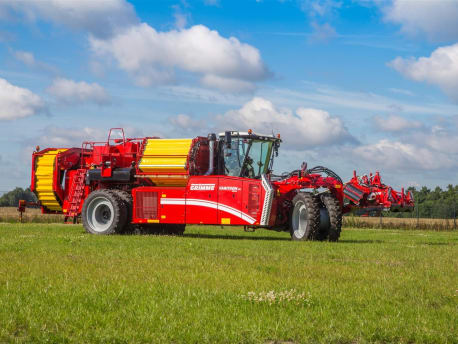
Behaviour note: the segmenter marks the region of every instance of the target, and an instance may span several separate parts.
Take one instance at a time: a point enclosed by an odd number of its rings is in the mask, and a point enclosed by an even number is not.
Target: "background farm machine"
[[[231,225],[289,231],[293,240],[322,240],[337,241],[340,235],[343,213],[356,209],[369,210],[412,210],[413,200],[410,193],[397,192],[381,183],[379,173],[369,177],[357,177],[356,173],[350,182],[343,184],[339,176],[330,170],[319,166],[308,170],[305,162],[300,169],[279,176],[272,173],[273,159],[278,153],[281,141],[280,136],[266,135],[257,135],[250,130],[246,132],[227,131],[217,136],[213,134],[192,139],[161,139],[156,137],[136,138],[125,138],[123,129],[115,128],[110,131],[106,142],[84,142],[81,148],[50,148],[34,151],[32,159],[31,190],[36,194],[43,213],[61,213],[74,218],[80,216],[87,232],[95,234],[110,234],[146,230],[153,233],[182,234],[186,224]],[[117,130],[123,138],[113,139],[111,134]]]

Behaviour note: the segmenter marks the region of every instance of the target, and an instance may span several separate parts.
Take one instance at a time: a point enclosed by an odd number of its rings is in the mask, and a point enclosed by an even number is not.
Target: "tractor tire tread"
[[[328,234],[328,240],[334,242],[338,241],[341,233],[342,221],[342,209],[340,203],[335,196],[329,193],[325,193],[321,195],[321,201],[328,211],[330,222],[330,226]]]
[[[91,234],[108,235],[121,233],[124,226],[126,222],[127,216],[127,211],[123,201],[117,194],[111,190],[107,189],[97,189],[90,193],[88,197],[84,201],[82,212],[82,222],[84,227],[87,232]],[[114,216],[112,224],[106,231],[102,232],[91,231],[90,226],[87,220],[87,207],[91,200],[96,197],[100,197],[101,196],[106,198],[112,203],[113,209],[113,216]]]
[[[135,233],[136,227],[135,229],[135,224],[132,224],[133,210],[133,202],[132,195],[128,192],[123,190],[117,189],[112,189],[111,191],[117,194],[118,197],[124,202],[126,209],[126,222],[124,227],[122,231],[125,234],[130,234]]]
[[[315,236],[315,240],[320,241],[324,241],[328,240],[329,234],[329,228],[322,228],[320,223],[320,226]],[[327,210],[326,207],[322,201],[321,196],[322,195],[316,195],[315,197],[316,199],[316,201],[319,205],[320,209],[320,221],[321,223],[321,212],[323,209]]]
[[[292,240],[315,240],[319,230],[320,220],[320,206],[313,194],[306,192],[299,192],[292,200],[293,207],[299,200],[303,201],[306,207],[307,211],[307,217],[309,222],[308,225],[310,226],[308,231],[305,233],[304,238],[296,238],[292,230],[292,226],[290,222],[291,236]]]

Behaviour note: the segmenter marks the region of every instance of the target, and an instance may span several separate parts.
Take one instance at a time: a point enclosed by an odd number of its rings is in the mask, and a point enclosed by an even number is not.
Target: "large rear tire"
[[[333,242],[338,241],[341,232],[342,222],[342,208],[339,202],[335,196],[329,193],[325,193],[321,195],[321,201],[328,214],[329,222],[327,233],[327,239]]]
[[[125,234],[131,234],[135,233],[136,229],[135,224],[132,224],[133,210],[133,202],[132,195],[128,192],[122,190],[116,189],[112,189],[112,192],[116,193],[119,198],[124,202],[126,209],[126,222],[124,227],[121,231]]]
[[[304,193],[300,192],[292,200],[293,207],[290,216],[290,229],[291,239],[295,241],[310,240],[314,240],[319,229],[320,221],[320,209],[319,204],[314,196],[310,193]]]
[[[87,232],[91,234],[106,235],[110,234],[121,233],[126,223],[127,215],[127,210],[125,204],[121,198],[113,191],[105,189],[94,190],[84,201],[82,212],[82,219],[83,225]]]

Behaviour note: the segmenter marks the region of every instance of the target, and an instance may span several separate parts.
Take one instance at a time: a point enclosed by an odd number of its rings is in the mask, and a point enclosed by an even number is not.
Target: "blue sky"
[[[397,186],[444,186],[458,183],[458,14],[458,1],[419,1],[247,0],[145,1],[3,0],[0,4],[0,190],[29,185],[31,151],[37,145],[44,147],[79,146],[83,140],[104,140],[110,127],[123,126],[130,136],[192,137],[210,132],[231,129],[280,132],[284,142],[274,170],[281,172],[298,168],[303,160],[311,166],[323,165],[335,170],[346,181],[355,169],[361,174],[380,170],[385,182]]]

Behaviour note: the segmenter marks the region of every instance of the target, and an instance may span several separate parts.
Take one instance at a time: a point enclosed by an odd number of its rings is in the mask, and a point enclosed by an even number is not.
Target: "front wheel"
[[[83,225],[87,232],[93,234],[105,235],[117,233],[121,233],[126,223],[127,217],[127,211],[126,206],[122,199],[114,191],[103,189],[93,191],[84,202],[82,212],[82,219]]]
[[[290,217],[290,232],[292,240],[298,241],[307,240],[313,240],[318,232],[320,224],[320,207],[315,197],[310,193],[306,193],[300,192],[292,199],[293,207]]]

